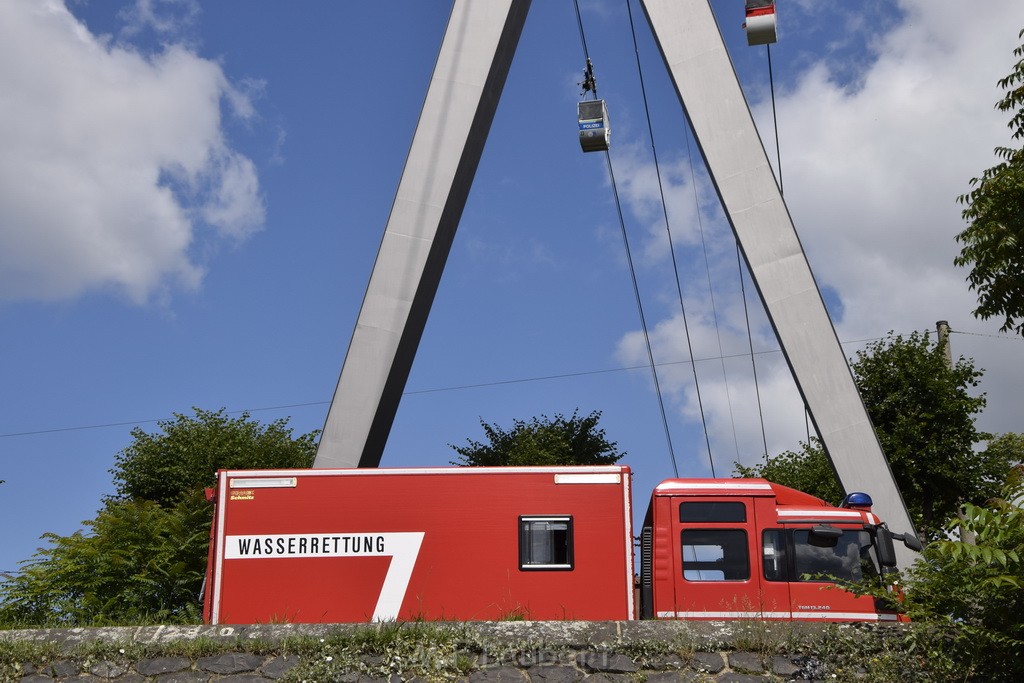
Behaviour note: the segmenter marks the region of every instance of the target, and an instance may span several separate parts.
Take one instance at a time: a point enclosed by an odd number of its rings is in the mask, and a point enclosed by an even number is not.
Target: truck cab
[[[836,586],[834,581],[884,580],[885,573],[895,564],[891,535],[870,508],[870,498],[864,494],[849,495],[843,507],[836,507],[808,494],[761,479],[668,479],[655,488],[641,531],[640,617],[666,619],[722,619],[749,618],[836,621],[897,621],[897,613],[879,608],[872,597],[857,596]]]

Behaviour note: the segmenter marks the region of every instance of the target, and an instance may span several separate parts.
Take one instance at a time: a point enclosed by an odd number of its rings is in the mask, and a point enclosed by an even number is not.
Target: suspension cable
[[[742,298],[747,331],[749,348],[759,415],[765,461],[769,458],[762,405],[752,341],[752,333],[749,318],[748,305],[745,290],[741,251],[737,241],[736,251],[737,255],[737,268],[740,281]],[[766,44],[767,60],[773,119],[774,133],[778,171],[778,182],[780,195],[784,194],[779,135],[770,44]],[[805,423],[808,435],[808,444],[810,431],[809,412],[805,403]]]
[[[772,109],[774,134],[776,151],[776,157],[778,172],[778,180],[780,195],[784,195],[784,188],[780,144],[780,140],[775,95],[774,80],[771,55],[771,45],[769,42],[766,46],[767,62],[770,88]],[[805,401],[804,405],[805,417],[806,442],[809,446],[811,442],[811,427],[810,410]],[[765,447],[767,459],[767,447]]]
[[[642,304],[637,277],[632,257],[621,204],[611,158],[610,152],[605,149],[605,156],[623,242],[646,348],[650,368],[658,401],[662,424],[671,461],[674,477],[679,478],[678,465],[674,450],[665,407],[652,348],[649,332]],[[590,70],[590,59],[586,44],[585,35],[579,9],[578,0],[574,0],[574,4],[584,55]]]
[[[578,0],[574,0],[574,6],[580,37],[585,59],[588,63],[590,59],[585,37],[579,6]]]
[[[606,149],[605,154],[619,221],[633,288],[642,328],[648,357],[657,396],[663,427],[675,477],[679,478],[679,472],[668,423],[667,415],[661,390],[653,352],[634,267],[622,210],[614,174],[610,153]]]
[[[784,194],[780,147],[774,84],[771,56],[771,49],[770,44],[766,44],[767,58],[772,108],[775,139],[776,150],[778,170],[778,179],[780,194]]]
[[[745,322],[747,331],[749,349],[752,368],[763,444],[765,461],[767,462],[768,454],[765,425],[754,353],[752,341],[752,333],[749,318],[749,314],[747,300],[745,293],[745,283],[740,246],[737,242],[736,248],[737,260],[737,268],[740,282]]]
[[[689,356],[694,358],[693,349],[677,260],[670,225],[660,166],[658,159],[638,47],[630,0],[626,0],[627,8],[643,102],[658,185],[675,281],[681,312]],[[692,367],[696,393],[712,476],[715,477],[715,471],[707,424],[695,362]],[[714,307],[713,292],[712,295],[712,307],[716,331],[718,331],[717,313]],[[722,354],[721,338],[719,334],[719,350]],[[699,203],[697,209],[698,221],[700,221]],[[707,255],[705,246],[705,260],[707,265]],[[729,406],[731,417],[731,400]],[[734,434],[735,436],[735,424],[733,423]],[[703,243],[703,229],[701,235]],[[726,385],[728,392],[728,381]]]

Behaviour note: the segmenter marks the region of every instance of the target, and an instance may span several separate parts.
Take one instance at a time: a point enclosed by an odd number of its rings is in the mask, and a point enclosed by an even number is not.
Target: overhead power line
[[[984,337],[998,339],[1009,341],[1024,342],[1024,337],[1012,334],[992,334],[968,332],[951,329],[949,331],[950,334],[958,334],[972,336]]]
[[[134,426],[164,422],[168,418],[154,418],[141,420],[112,422],[66,427],[62,427],[6,433],[0,434],[0,438],[7,438],[48,434],[128,426]],[[328,405],[331,401],[316,401],[302,403],[224,411],[228,414],[240,414],[278,410],[319,405]]]
[[[645,364],[525,377],[405,391],[402,395],[417,395],[447,392],[562,379],[644,370],[651,366]],[[28,430],[0,434],[0,438],[9,438],[50,434],[56,433],[159,423],[167,418],[152,418],[139,420],[125,420],[85,425]],[[228,414],[237,414],[261,412],[326,405],[331,402],[326,400],[224,411]],[[693,361],[688,359],[658,363],[657,367],[666,367],[726,359],[749,357],[749,352],[697,358]],[[884,339],[884,337],[870,338],[840,342],[845,345],[859,344]],[[779,349],[768,349],[753,352],[757,355],[764,355],[782,353]],[[1010,339],[1013,337],[998,337]]]

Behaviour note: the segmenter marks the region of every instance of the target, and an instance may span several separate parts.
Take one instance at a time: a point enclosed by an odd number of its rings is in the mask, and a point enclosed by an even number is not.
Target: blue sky
[[[112,489],[109,470],[136,425],[151,431],[172,413],[224,407],[266,421],[289,416],[297,434],[321,428],[390,208],[448,14],[448,2],[305,3],[171,0],[13,0],[0,6],[0,195],[0,401],[0,539],[0,571],[32,555],[43,532],[73,533]],[[989,404],[980,426],[995,432],[1020,431],[1021,343],[970,317],[973,300],[952,260],[961,221],[955,199],[1007,141],[1004,116],[993,110],[1024,16],[1012,0],[971,5],[942,1],[831,3],[780,2],[780,42],[772,48],[785,196],[849,356],[867,340],[951,321],[954,350],[985,367]],[[505,425],[540,414],[604,411],[603,426],[636,472],[635,505],[672,470],[651,382],[603,156],[580,152],[574,117],[583,60],[572,2],[534,2],[383,462],[384,466],[449,463],[452,444],[480,437],[479,419]],[[709,429],[716,472],[728,475],[735,460],[755,461],[763,452],[733,241],[699,159],[638,5],[632,8],[695,353]],[[582,0],[583,22],[601,96],[609,101],[615,169],[679,463],[683,475],[707,476],[709,468],[670,266],[625,0]],[[746,281],[769,451],[793,448],[806,436],[803,415],[781,356]],[[748,48],[742,33],[742,2],[719,0],[713,6],[768,149],[774,151],[765,48]]]

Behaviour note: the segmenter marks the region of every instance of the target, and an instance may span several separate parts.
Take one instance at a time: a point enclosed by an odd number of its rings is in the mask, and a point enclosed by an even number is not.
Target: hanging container
[[[776,11],[775,2],[771,0],[746,0],[746,20],[744,26],[749,46],[768,44],[777,42],[776,19]]]
[[[606,104],[604,100],[586,100],[578,103],[578,111],[579,137],[583,152],[605,151],[609,149],[610,133]]]

